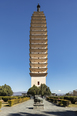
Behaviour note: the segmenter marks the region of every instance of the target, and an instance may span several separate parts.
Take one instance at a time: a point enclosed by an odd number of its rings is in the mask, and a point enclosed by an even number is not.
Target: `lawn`
[[[69,107],[77,107],[77,104],[69,104],[68,108]]]

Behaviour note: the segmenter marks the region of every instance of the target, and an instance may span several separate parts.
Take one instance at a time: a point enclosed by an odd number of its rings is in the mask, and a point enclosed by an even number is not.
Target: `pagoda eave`
[[[42,72],[47,71],[48,68],[30,68],[29,67],[30,71],[37,72]]]
[[[33,77],[42,77],[47,76],[48,73],[30,73],[30,76]]]
[[[48,49],[29,49],[31,53],[32,52],[46,52],[47,54]]]
[[[42,64],[44,63],[40,64],[30,63],[30,66],[33,67],[38,67],[36,68],[41,67],[47,67],[48,63],[46,63]]]
[[[47,49],[48,44],[29,44],[31,48],[32,47],[37,47],[35,48],[40,47],[46,47]]]
[[[48,58],[40,59],[36,58],[38,59],[34,59],[30,58],[30,60],[29,58],[30,62],[42,62],[42,63],[46,62],[47,63]]]
[[[31,58],[32,57],[47,57],[48,56],[47,52],[46,54],[29,54]]]

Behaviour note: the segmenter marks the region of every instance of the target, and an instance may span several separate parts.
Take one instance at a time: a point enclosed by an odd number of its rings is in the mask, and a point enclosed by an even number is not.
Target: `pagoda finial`
[[[37,11],[40,12],[40,7],[39,2],[37,6]]]

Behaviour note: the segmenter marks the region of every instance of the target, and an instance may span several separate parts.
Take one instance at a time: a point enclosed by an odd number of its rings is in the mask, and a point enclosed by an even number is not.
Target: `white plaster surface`
[[[46,84],[46,76],[42,77],[31,77],[31,87],[34,85],[38,87],[39,86],[42,84]],[[38,81],[40,84],[38,86]]]

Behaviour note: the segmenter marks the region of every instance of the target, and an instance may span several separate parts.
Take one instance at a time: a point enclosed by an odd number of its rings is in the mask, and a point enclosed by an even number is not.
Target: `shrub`
[[[56,99],[55,98],[54,103],[57,103],[58,99]]]
[[[2,101],[0,101],[0,109],[2,106]]]
[[[47,97],[46,100],[49,100],[49,97]]]
[[[9,106],[13,106],[15,104],[14,100],[8,100],[8,102]]]
[[[69,100],[62,99],[65,97],[63,96],[59,97],[49,97],[46,99],[52,102],[52,103],[56,103],[58,105],[62,105],[60,106],[64,105],[62,106],[67,106],[71,103],[70,102]],[[61,98],[61,99],[60,100],[60,98]],[[69,99],[69,98],[68,97],[68,99]]]
[[[2,98],[2,96],[0,96],[0,101]]]
[[[76,100],[77,102],[77,97],[71,96],[66,96],[68,97],[64,97],[64,99],[69,100],[70,100],[72,104],[75,104]]]
[[[25,98],[14,99],[8,100],[8,102],[9,106],[13,106],[15,104],[20,103],[26,101],[30,99],[29,97],[25,97]]]
[[[8,101],[9,97],[2,97],[3,101],[6,102]]]
[[[50,101],[53,102],[53,98],[50,98]]]
[[[69,100],[62,100],[63,107],[64,106],[68,106],[69,104]]]
[[[64,99],[64,96],[60,96],[60,99]]]
[[[58,105],[62,105],[62,99],[59,99],[58,101]]]

